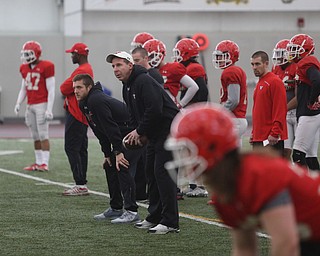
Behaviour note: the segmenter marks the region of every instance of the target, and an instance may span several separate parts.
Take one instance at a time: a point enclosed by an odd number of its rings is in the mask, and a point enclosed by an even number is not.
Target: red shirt
[[[306,56],[298,62],[297,66],[297,74],[296,79],[307,85],[311,85],[311,81],[307,78],[307,74],[306,73],[309,68],[313,66],[314,67],[316,67],[319,71],[320,69],[320,63],[316,57],[312,56]]]
[[[159,69],[160,73],[163,77],[164,81],[164,88],[169,90],[171,94],[175,97],[176,97],[180,89],[180,81],[183,76],[186,75],[186,68],[183,64],[176,62],[172,62],[174,63],[167,63]]]
[[[24,81],[26,87],[27,97],[27,104],[35,104],[47,102],[48,92],[46,86],[46,79],[51,77],[55,75],[54,63],[44,60],[39,60],[41,61],[37,64],[32,69],[30,64],[22,64],[20,67],[20,72]]]
[[[236,108],[232,111],[234,115],[238,118],[245,118],[247,109],[247,92],[246,75],[245,73],[240,67],[236,66],[230,66],[223,70],[223,71],[220,78],[221,82],[220,97],[220,103],[223,103],[227,101],[228,97],[228,86],[231,84],[239,84],[240,88],[240,99],[239,103]]]
[[[274,137],[278,137],[280,134],[280,139],[284,140],[288,138],[287,133],[287,129],[286,116],[287,112],[286,93],[285,89],[282,82],[276,75],[271,72],[269,72],[260,78],[254,90],[253,98],[254,102],[252,112],[252,136],[253,142],[260,142],[266,140],[270,134]]]
[[[272,72],[278,76],[283,82],[285,86],[286,91],[293,90],[294,90],[295,86],[295,84],[294,82],[297,70],[297,64],[293,62],[292,62],[284,69],[281,68],[281,66],[273,66]]]
[[[73,116],[79,121],[87,125],[88,125],[87,121],[85,117],[81,111],[79,107],[78,102],[75,96],[74,92],[72,79],[78,74],[88,74],[93,77],[93,71],[91,66],[88,62],[84,64],[81,65],[80,64],[78,68],[74,70],[70,77],[68,78],[61,84],[60,89],[61,93],[66,97],[65,99],[64,108],[68,108],[68,110],[72,116]]]
[[[236,196],[232,203],[224,204],[218,201],[216,197],[211,198],[215,201],[216,209],[225,223],[232,227],[239,228],[250,225],[254,227],[258,225],[257,218],[264,206],[273,199],[279,193],[285,190],[289,192],[295,211],[297,222],[299,226],[310,231],[310,236],[307,232],[299,235],[307,235],[306,239],[320,241],[320,223],[319,219],[320,213],[320,196],[319,192],[320,184],[320,176],[314,177],[309,176],[307,171],[298,166],[294,166],[284,159],[254,154],[251,153],[244,156],[240,168],[239,176],[237,181]]]
[[[201,64],[192,62],[190,62],[186,68],[186,72],[188,76],[189,76],[194,80],[195,80],[200,77],[202,77],[206,80],[207,80],[207,76],[204,68]]]

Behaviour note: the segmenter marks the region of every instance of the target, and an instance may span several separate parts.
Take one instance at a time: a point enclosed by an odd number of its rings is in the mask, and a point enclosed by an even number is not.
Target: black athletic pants
[[[146,164],[146,171],[149,193],[149,205],[148,210],[149,214],[146,218],[147,221],[157,224],[162,224],[169,227],[178,228],[179,226],[178,206],[177,199],[177,186],[175,182],[164,167],[165,163],[172,160],[172,153],[164,149],[164,143],[167,137],[167,134],[160,134],[156,139],[151,139],[147,147]]]
[[[82,123],[76,119],[67,111],[66,117],[65,128],[65,142],[64,146],[66,154],[67,155],[76,185],[85,185],[87,182],[87,178],[88,154],[88,141],[87,132],[88,126]]]

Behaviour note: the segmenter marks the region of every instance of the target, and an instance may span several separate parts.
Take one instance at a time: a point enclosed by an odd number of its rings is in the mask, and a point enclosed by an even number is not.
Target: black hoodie
[[[128,107],[131,117],[131,123],[138,128],[136,128],[139,135],[145,135],[150,139],[155,138],[160,134],[168,134],[172,120],[179,111],[176,105],[165,91],[162,85],[149,75],[147,69],[139,65],[134,65],[132,72],[127,82],[123,82],[123,97]]]
[[[111,151],[118,151],[122,152],[122,138],[128,133],[134,129],[134,127],[129,127],[129,114],[126,105],[122,102],[116,99],[105,94],[102,90],[100,82],[97,82],[91,89],[86,99],[79,101],[79,107],[86,117],[91,128],[98,139],[105,157],[110,157]]]

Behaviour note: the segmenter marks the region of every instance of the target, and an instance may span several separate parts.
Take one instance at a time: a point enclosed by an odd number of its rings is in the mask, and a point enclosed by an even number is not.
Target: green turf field
[[[0,139],[0,151],[9,150],[22,150],[20,154],[0,155],[0,205],[1,212],[0,223],[0,255],[29,255],[36,256],[57,255],[61,256],[82,255],[92,256],[107,255],[176,255],[201,255],[230,255],[231,243],[228,230],[226,228],[213,225],[218,218],[211,206],[207,206],[207,198],[187,198],[179,202],[180,220],[180,234],[154,235],[149,234],[144,230],[135,229],[132,224],[112,224],[107,221],[98,222],[93,219],[93,215],[101,212],[108,207],[108,201],[105,174],[101,167],[103,158],[98,141],[93,137],[89,142],[88,188],[96,193],[88,196],[78,197],[68,197],[62,196],[63,188],[74,182],[63,147],[63,139],[51,139],[51,148],[50,171],[46,173],[22,171],[22,168],[34,161],[33,142],[28,139]],[[261,255],[268,255],[267,248],[270,242],[268,238],[259,238]],[[146,208],[142,205],[139,209],[140,217],[144,218],[147,214]]]

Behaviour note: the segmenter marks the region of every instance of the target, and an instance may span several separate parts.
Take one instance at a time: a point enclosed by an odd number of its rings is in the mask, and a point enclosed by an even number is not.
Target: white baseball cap
[[[108,63],[112,63],[113,58],[117,57],[118,58],[125,59],[132,63],[133,65],[134,63],[132,56],[128,53],[124,51],[120,51],[118,52],[107,55],[106,60]]]

